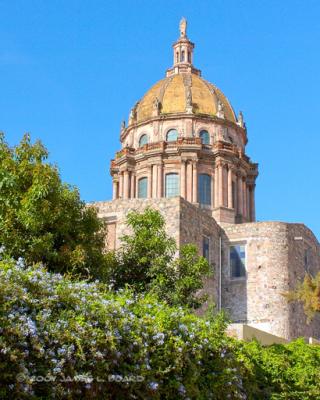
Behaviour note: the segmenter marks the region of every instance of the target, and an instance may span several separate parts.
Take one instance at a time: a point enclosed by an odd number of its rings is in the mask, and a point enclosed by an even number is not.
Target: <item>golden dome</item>
[[[187,107],[187,94],[191,87],[192,113],[196,115],[218,116],[223,115],[225,119],[235,123],[237,122],[235,114],[228,100],[219,89],[196,74],[194,73],[184,73],[182,74],[174,74],[159,81],[147,92],[138,104],[136,110],[136,122],[141,122],[153,118],[154,114],[155,101],[159,103],[159,115],[164,115],[180,113],[186,113]]]

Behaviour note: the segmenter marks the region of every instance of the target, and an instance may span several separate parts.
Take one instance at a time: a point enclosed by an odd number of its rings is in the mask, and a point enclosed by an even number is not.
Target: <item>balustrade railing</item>
[[[248,161],[251,160],[243,153],[242,149],[239,149],[235,144],[221,141],[216,142],[212,145],[202,144],[201,138],[197,137],[190,137],[186,138],[179,138],[175,141],[163,141],[148,143],[143,146],[135,149],[131,147],[126,147],[116,153],[116,158],[113,160],[111,165],[116,165],[117,161],[121,158],[125,156],[133,156],[145,153],[151,151],[163,151],[166,149],[172,149],[187,146],[194,145],[198,146],[203,149],[221,150],[225,150],[230,151],[239,156],[239,157]]]

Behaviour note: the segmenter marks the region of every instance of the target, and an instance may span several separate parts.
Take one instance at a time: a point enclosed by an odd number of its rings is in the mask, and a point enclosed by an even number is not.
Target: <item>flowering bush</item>
[[[53,274],[38,266],[25,268],[21,259],[17,264],[10,261],[0,261],[0,398],[51,398],[156,399],[237,399],[246,398],[242,387],[238,365],[232,350],[233,342],[223,335],[223,323],[218,320],[201,319],[180,308],[172,308],[149,296],[137,296],[124,290],[114,293],[109,292],[104,284],[72,281],[58,274]]]
[[[51,398],[70,399],[79,398],[116,399],[200,399],[273,399],[312,400],[320,398],[320,346],[310,346],[299,340],[286,345],[262,346],[255,342],[246,343],[227,338],[224,334],[224,321],[218,317],[214,319],[199,318],[182,308],[170,307],[149,295],[138,296],[129,291],[110,292],[106,285],[98,282],[72,281],[58,274],[50,273],[40,266],[26,267],[21,259],[17,262],[0,260],[0,399],[47,399]]]

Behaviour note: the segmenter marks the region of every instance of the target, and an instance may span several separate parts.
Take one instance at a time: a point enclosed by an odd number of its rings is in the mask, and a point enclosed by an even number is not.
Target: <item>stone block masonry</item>
[[[297,285],[298,281],[303,279],[306,272],[314,274],[320,270],[320,247],[318,241],[309,229],[302,224],[291,224],[279,222],[268,222],[233,224],[218,224],[212,216],[212,211],[200,208],[180,197],[156,199],[119,199],[109,202],[91,203],[98,208],[99,217],[104,218],[108,224],[108,236],[106,244],[110,249],[120,247],[120,237],[131,232],[126,224],[126,216],[130,210],[143,211],[147,206],[159,210],[165,219],[167,233],[176,240],[178,247],[191,242],[197,246],[200,254],[204,255],[204,243],[208,246],[208,258],[212,268],[213,276],[205,281],[204,290],[218,307],[221,297],[221,305],[229,314],[233,322],[246,324],[274,335],[290,340],[299,336],[320,338],[320,321],[318,317],[308,325],[301,305],[296,303],[288,303],[283,294]],[[245,246],[245,259],[246,275],[241,278],[232,278],[230,270],[230,245],[241,244]],[[221,291],[220,288],[220,253],[221,255]],[[222,245],[220,250],[220,237]]]

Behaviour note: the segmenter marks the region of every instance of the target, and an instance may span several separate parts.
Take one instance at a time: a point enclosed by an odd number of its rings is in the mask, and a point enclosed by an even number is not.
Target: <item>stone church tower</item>
[[[173,67],[167,70],[165,78],[157,82],[131,109],[127,126],[123,121],[120,134],[121,148],[112,161],[110,169],[113,181],[113,201],[95,203],[100,216],[107,221],[108,228],[107,247],[112,250],[120,246],[122,236],[127,233],[126,214],[131,210],[141,211],[147,207],[152,207],[160,211],[165,218],[168,233],[176,240],[178,247],[187,243],[194,243],[212,266],[213,278],[206,280],[204,289],[219,308],[226,310],[237,327],[245,325],[288,340],[299,336],[320,337],[320,320],[316,319],[308,325],[301,305],[288,303],[282,294],[293,288],[306,272],[313,274],[320,270],[320,245],[311,231],[302,224],[292,224],[281,222],[255,222],[255,182],[258,175],[258,166],[246,155],[247,131],[242,112],[237,116],[225,95],[214,85],[203,79],[200,71],[194,67],[194,45],[187,36],[187,22],[183,18],[180,24],[180,36],[173,46]]]

